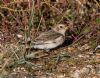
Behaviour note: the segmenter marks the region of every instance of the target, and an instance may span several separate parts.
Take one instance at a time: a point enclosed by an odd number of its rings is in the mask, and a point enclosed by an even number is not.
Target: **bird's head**
[[[64,35],[65,35],[65,32],[70,28],[64,24],[58,24],[52,29],[55,31]]]

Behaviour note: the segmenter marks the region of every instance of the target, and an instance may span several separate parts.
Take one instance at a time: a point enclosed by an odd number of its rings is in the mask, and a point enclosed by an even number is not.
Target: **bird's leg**
[[[50,50],[48,49],[47,49],[43,51],[49,55],[50,54]]]
[[[48,52],[51,50],[47,49],[44,51]]]

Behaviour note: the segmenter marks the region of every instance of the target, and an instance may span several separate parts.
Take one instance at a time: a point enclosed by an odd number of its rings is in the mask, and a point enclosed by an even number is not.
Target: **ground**
[[[24,0],[26,1],[20,0],[4,0],[0,1],[0,78],[99,78],[100,76],[100,25],[100,1],[98,0],[46,0]],[[28,41],[33,41],[35,37],[36,37],[42,32],[46,31],[50,29],[58,23],[64,23],[68,25],[70,29],[66,34],[66,39],[63,45],[60,46],[55,49],[51,50],[48,52],[41,50],[27,49],[27,47],[30,47],[31,42]],[[70,38],[68,39],[67,35],[68,36],[69,34]]]

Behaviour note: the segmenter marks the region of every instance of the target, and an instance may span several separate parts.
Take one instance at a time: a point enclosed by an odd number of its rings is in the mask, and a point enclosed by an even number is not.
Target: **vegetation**
[[[91,77],[89,78],[94,78],[100,77],[100,54],[98,50],[98,48],[95,52],[95,48],[100,45],[100,0],[0,0],[0,78],[22,78],[26,75],[26,78],[31,78],[35,77],[40,78],[45,78],[49,77],[54,78],[86,78]],[[28,40],[33,41],[35,37],[37,37],[40,33],[48,30],[54,26],[59,23],[63,23],[67,24],[70,28],[69,33],[67,33],[71,36],[71,40],[66,40],[64,44],[63,45],[65,46],[62,46],[56,49],[50,51],[49,54],[43,51],[39,50],[26,50],[27,47],[30,47],[30,43],[27,43],[30,41]]]

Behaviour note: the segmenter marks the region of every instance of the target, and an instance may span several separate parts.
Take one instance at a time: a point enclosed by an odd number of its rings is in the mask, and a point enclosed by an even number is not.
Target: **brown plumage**
[[[61,45],[62,45],[65,40],[65,33],[67,29],[68,31],[68,26],[67,26],[64,24],[59,24],[55,26],[55,27],[50,30],[46,32],[41,33],[33,42],[33,45],[31,47],[38,49],[40,49],[49,50],[57,47]]]

